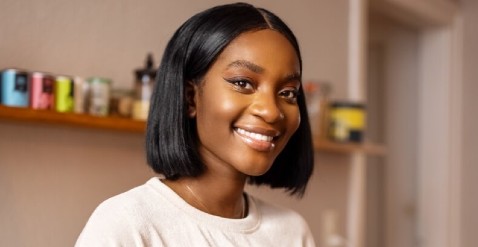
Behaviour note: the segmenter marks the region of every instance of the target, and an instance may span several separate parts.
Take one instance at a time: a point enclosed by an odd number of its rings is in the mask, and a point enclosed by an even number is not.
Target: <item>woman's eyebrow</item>
[[[245,60],[236,60],[227,65],[227,68],[233,67],[246,68],[256,73],[263,73],[265,69],[262,67],[249,61]],[[297,73],[292,73],[286,76],[283,81],[286,82],[296,81],[300,83],[301,81],[301,77],[300,73],[296,72]]]
[[[300,73],[296,72],[298,73],[293,73],[287,76],[286,75],[285,81],[287,82],[296,81],[300,83],[301,81],[301,77]]]
[[[264,70],[264,68],[249,61],[245,60],[236,60],[228,65],[227,67],[241,67],[246,68],[256,73],[262,73]]]

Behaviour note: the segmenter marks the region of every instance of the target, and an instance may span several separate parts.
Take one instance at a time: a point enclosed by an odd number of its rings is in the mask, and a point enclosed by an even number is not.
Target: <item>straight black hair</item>
[[[268,29],[277,31],[286,37],[295,49],[300,63],[300,71],[302,75],[302,62],[298,43],[293,33],[279,17],[267,10],[244,3],[236,3],[213,7],[195,15],[188,20],[176,31],[165,49],[161,63],[158,71],[154,90],[152,95],[147,125],[146,142],[147,161],[154,171],[163,175],[170,180],[185,176],[198,176],[204,171],[205,167],[198,152],[198,140],[195,119],[190,119],[187,114],[188,105],[186,101],[186,83],[199,83],[216,59],[230,42],[240,35],[246,32]],[[284,188],[292,194],[302,196],[313,170],[313,149],[310,128],[303,90],[301,86],[297,101],[301,117],[300,125],[274,163],[270,169],[263,175],[249,177],[249,183],[258,185],[265,184],[275,188]]]

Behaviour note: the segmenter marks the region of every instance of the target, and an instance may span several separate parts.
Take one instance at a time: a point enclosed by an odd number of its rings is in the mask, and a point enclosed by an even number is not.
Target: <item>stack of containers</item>
[[[64,113],[68,112],[83,113],[87,113],[98,116],[107,116],[109,113],[109,102],[111,87],[111,80],[104,78],[94,77],[84,80],[80,77],[75,77],[63,75],[55,75],[50,73],[40,72],[31,72],[20,69],[11,68],[1,71],[0,78],[0,103],[7,106],[29,108],[43,110],[52,110]]]

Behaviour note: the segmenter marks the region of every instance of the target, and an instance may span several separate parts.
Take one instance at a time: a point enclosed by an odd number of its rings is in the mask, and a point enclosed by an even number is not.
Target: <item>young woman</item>
[[[242,3],[214,7],[192,17],[178,29],[166,47],[159,70],[148,119],[146,144],[148,164],[161,176],[151,179],[145,184],[107,200],[95,210],[77,241],[77,246],[306,246],[315,246],[312,235],[304,219],[293,211],[266,203],[243,192],[245,183],[269,185],[274,188],[283,188],[291,194],[302,196],[312,172],[313,158],[311,135],[301,82],[302,65],[299,47],[295,37],[288,27],[274,14],[266,10]]]

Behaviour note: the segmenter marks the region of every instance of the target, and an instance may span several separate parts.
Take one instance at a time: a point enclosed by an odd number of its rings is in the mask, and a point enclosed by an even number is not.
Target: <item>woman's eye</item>
[[[248,92],[253,90],[254,88],[251,82],[247,80],[243,79],[229,79],[231,80],[226,80],[231,84],[232,84],[235,89],[241,91],[246,91]]]
[[[279,95],[289,101],[295,103],[297,99],[298,94],[298,90],[294,89],[288,89],[280,92]]]
[[[234,82],[234,86],[235,85],[242,88],[248,89],[252,89],[252,85],[248,82],[243,80],[242,81],[238,81]]]

